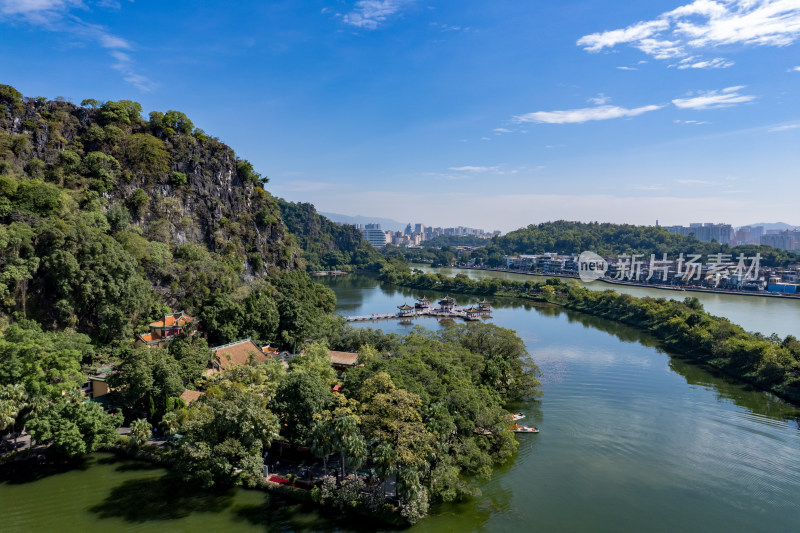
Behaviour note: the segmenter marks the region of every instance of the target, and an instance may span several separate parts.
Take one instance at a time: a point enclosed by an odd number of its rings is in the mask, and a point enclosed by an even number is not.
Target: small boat
[[[514,421],[516,421],[525,418],[525,415],[521,413],[518,413],[514,414],[510,414],[510,418]]]
[[[515,432],[516,433],[538,433],[539,431],[537,427],[521,426],[517,425],[516,427],[511,430]]]

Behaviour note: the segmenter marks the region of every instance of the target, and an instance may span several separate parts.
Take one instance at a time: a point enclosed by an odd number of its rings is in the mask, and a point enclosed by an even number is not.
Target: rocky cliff
[[[151,113],[149,121],[142,119],[139,103],[127,101],[99,103],[89,99],[82,107],[65,101],[25,98],[8,85],[0,88],[0,175],[43,181],[73,192],[79,202],[98,196],[106,210],[116,205],[124,206],[131,215],[132,222],[146,238],[174,246],[187,242],[203,243],[211,251],[242,260],[242,276],[259,276],[277,270],[294,269],[297,265],[297,250],[282,221],[280,210],[275,200],[264,188],[265,183],[248,162],[238,158],[230,147],[194,127],[189,119],[181,112]],[[5,216],[20,217],[25,209],[12,209]]]

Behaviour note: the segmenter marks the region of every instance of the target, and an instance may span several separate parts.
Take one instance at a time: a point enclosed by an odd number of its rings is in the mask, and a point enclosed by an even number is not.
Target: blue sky
[[[434,1],[406,0],[218,2],[176,1],[0,0],[0,82],[16,86],[24,95],[106,100],[131,99],[141,102],[145,111],[179,109],[207,132],[227,143],[270,179],[268,190],[291,201],[311,201],[321,211],[386,217],[435,225],[462,225],[505,230],[551,219],[674,224],[708,221],[742,224],[778,220],[800,225],[800,0],[628,0]]]

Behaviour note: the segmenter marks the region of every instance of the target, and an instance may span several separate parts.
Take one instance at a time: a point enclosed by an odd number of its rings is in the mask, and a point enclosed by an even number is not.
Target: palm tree
[[[152,426],[146,419],[142,418],[132,422],[130,427],[131,433],[130,441],[135,446],[140,446],[147,442],[152,437]]]
[[[362,464],[366,454],[366,443],[358,428],[358,418],[353,415],[345,415],[337,418],[334,423],[334,431],[333,440],[334,446],[341,452],[342,468],[342,480],[346,475],[346,465],[356,469]]]
[[[165,437],[169,439],[177,434],[180,423],[178,415],[175,411],[170,411],[163,416],[161,423],[162,430]]]
[[[385,496],[385,480],[397,472],[397,455],[392,445],[387,442],[382,442],[375,447],[373,454],[373,461],[376,466],[376,470],[384,490],[384,498]]]
[[[5,430],[14,425],[18,412],[14,403],[9,400],[0,400],[0,430]]]
[[[310,449],[315,456],[323,459],[324,469],[324,475],[327,476],[327,457],[334,451],[333,446],[333,432],[329,422],[326,420],[320,419],[315,421],[311,433]]]
[[[0,387],[0,430],[4,430],[11,427],[14,438],[14,443],[16,447],[17,435],[14,427],[21,411],[27,407],[27,403],[28,395],[24,385],[18,383],[6,385]]]

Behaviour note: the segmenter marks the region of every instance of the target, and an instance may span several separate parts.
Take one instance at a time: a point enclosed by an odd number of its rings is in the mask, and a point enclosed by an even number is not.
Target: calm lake
[[[539,435],[518,435],[521,444],[517,457],[481,486],[482,497],[467,503],[437,507],[413,531],[682,531],[800,531],[800,429],[800,410],[768,394],[754,391],[666,354],[650,336],[616,323],[554,308],[515,300],[497,300],[491,322],[517,330],[542,371],[543,399],[512,406],[527,415],[525,421],[541,428]],[[337,521],[310,508],[273,500],[263,493],[238,490],[221,493],[189,494],[165,481],[163,470],[97,455],[82,468],[24,483],[0,483],[0,528],[4,531],[79,531],[98,528],[111,531],[308,531],[352,529],[353,521]],[[713,314],[727,316],[755,331],[799,334],[799,302],[694,293]],[[423,296],[418,291],[384,286],[371,277],[352,275],[322,281],[336,291],[339,312],[345,315],[392,312],[397,306]],[[414,325],[391,320],[364,324],[402,334]],[[413,323],[430,328],[441,327],[434,318],[419,318]],[[459,304],[468,304],[478,299],[456,296]],[[356,520],[362,528],[371,528],[367,519]],[[747,325],[739,318],[758,314]],[[470,276],[497,274],[470,270]],[[643,288],[664,297],[670,293]]]

